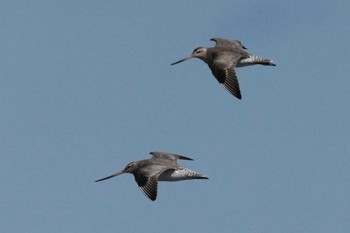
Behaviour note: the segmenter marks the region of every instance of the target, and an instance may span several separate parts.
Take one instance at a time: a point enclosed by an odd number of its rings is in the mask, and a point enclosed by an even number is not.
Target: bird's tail
[[[182,172],[186,178],[187,177],[189,179],[208,179],[208,177],[204,175],[199,173],[186,168],[184,168],[183,167]]]
[[[208,177],[199,173],[186,168],[180,168],[175,170],[173,169],[169,169],[161,174],[158,178],[159,181],[178,181],[182,180],[201,179],[208,179]]]
[[[272,66],[276,66],[276,64],[270,59],[259,57],[255,55],[249,54],[249,57],[247,58],[241,59],[236,66],[237,67],[241,67],[253,65],[259,64],[262,65]]]

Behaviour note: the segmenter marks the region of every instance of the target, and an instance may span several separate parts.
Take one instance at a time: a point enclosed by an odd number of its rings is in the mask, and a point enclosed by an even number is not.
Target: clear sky
[[[350,232],[350,79],[349,75],[350,1],[154,1],[109,1],[2,1],[0,11],[0,108],[0,232],[19,233],[136,232],[140,230],[145,233],[166,232],[305,233]],[[251,53],[273,59],[277,67],[256,66],[237,69],[243,98],[239,100],[229,95],[216,81],[206,64],[196,58],[172,67],[170,63],[190,54],[197,46],[211,47],[215,44],[209,40],[212,36],[241,40]],[[195,161],[180,161],[180,165],[208,175],[210,179],[159,184],[158,199],[153,203],[141,193],[132,175],[127,174],[98,184],[93,181],[122,169],[131,161],[148,158],[150,151],[167,151],[191,157]]]

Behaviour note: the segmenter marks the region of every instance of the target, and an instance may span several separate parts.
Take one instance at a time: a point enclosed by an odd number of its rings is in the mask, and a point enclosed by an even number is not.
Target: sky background
[[[0,14],[0,207],[0,232],[17,233],[138,232],[168,232],[303,233],[350,232],[350,82],[349,71],[350,1],[152,1],[1,1]],[[217,82],[206,65],[197,58],[175,66],[169,64],[188,55],[198,46],[210,47],[215,44],[209,40],[212,36],[241,40],[251,53],[273,59],[277,67],[256,66],[237,69],[243,100],[230,96]],[[158,197],[155,202],[148,200],[139,190],[132,175],[127,174],[98,184],[93,181],[122,169],[131,161],[149,158],[149,151],[167,151],[191,157],[195,161],[179,161],[180,165],[207,175],[210,179],[159,184]]]

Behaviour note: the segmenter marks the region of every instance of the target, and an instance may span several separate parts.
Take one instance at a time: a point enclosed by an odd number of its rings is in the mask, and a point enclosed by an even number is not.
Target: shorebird
[[[180,155],[171,153],[161,152],[149,152],[153,156],[149,159],[135,161],[130,163],[122,170],[114,174],[101,179],[94,181],[97,182],[102,181],[125,173],[129,173],[133,174],[136,182],[142,191],[147,197],[153,201],[155,201],[157,196],[157,191],[158,181],[175,181],[197,179],[208,179],[208,177],[196,172],[190,170],[186,168],[181,168],[177,163],[177,159],[186,160],[193,160],[193,159]]]
[[[198,58],[207,63],[217,81],[230,93],[239,99],[243,98],[239,87],[239,83],[235,71],[235,67],[241,67],[258,64],[263,65],[272,66],[276,66],[273,61],[269,59],[256,56],[245,51],[246,47],[238,40],[231,40],[219,38],[213,38],[209,40],[216,42],[215,47],[206,48],[204,47],[199,47],[194,50],[191,55],[171,64],[174,65],[193,58]]]

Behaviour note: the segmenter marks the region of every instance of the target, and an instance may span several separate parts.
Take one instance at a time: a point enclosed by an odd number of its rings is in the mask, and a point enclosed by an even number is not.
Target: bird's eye
[[[195,54],[201,53],[202,49],[203,48],[197,47],[198,48],[194,49],[192,53]]]

